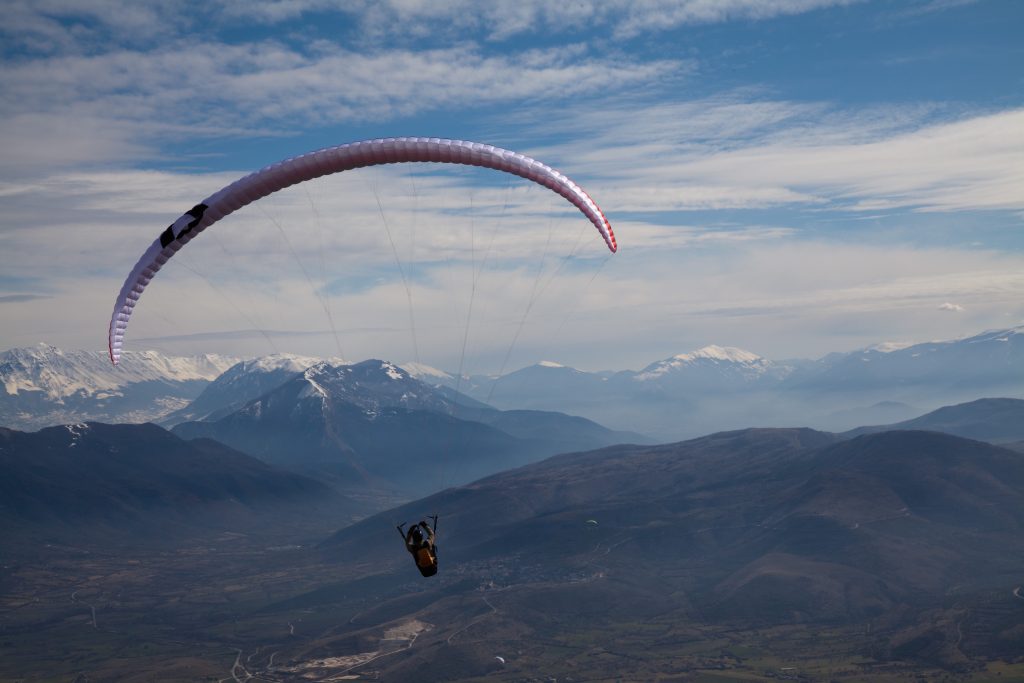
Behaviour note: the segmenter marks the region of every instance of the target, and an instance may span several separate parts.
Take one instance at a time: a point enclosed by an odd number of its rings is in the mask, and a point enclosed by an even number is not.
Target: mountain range
[[[911,345],[884,344],[847,353],[833,353],[817,360],[772,361],[741,349],[714,345],[654,362],[639,370],[589,372],[546,361],[500,376],[459,377],[418,363],[400,364],[411,376],[437,388],[461,393],[454,401],[468,406],[468,397],[500,409],[555,411],[584,417],[614,429],[643,434],[666,441],[752,425],[768,426],[804,425],[838,432],[863,425],[899,422],[942,406],[989,396],[1024,396],[1024,327],[988,332],[963,339]],[[127,355],[119,368],[111,368],[104,354],[65,351],[42,345],[29,349],[14,349],[0,355],[0,378],[6,390],[0,396],[0,424],[21,429],[88,420],[116,422],[154,420],[169,427],[181,422],[222,418],[319,361],[315,358],[281,355],[239,362],[221,357],[165,358],[154,352]]]
[[[399,488],[422,493],[537,460],[565,450],[582,450],[626,441],[647,442],[641,435],[608,430],[591,421],[554,412],[528,411],[499,411],[478,402],[420,382],[398,366],[385,361],[371,360],[349,365],[334,365],[322,360],[227,415],[177,424],[172,431],[183,438],[209,437],[272,463],[327,477],[339,484]]]
[[[457,381],[466,393],[500,408],[556,409],[590,418],[615,429],[630,429],[665,441],[754,424],[765,426],[805,425],[839,432],[870,422],[896,422],[941,406],[988,396],[1024,396],[1024,327],[987,332],[964,339],[909,345],[886,344],[846,353],[834,353],[817,360],[772,361],[742,349],[712,346],[652,363],[639,371],[585,372],[548,361],[498,377],[474,376]],[[457,378],[433,374],[423,380],[453,386]]]

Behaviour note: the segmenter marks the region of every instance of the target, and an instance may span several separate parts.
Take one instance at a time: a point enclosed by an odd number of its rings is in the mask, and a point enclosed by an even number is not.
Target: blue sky
[[[587,222],[554,195],[488,171],[408,166],[358,171],[283,192],[220,223],[176,256],[145,293],[128,334],[126,348],[253,355],[278,351],[419,361],[448,369],[494,372],[548,359],[587,369],[633,368],[708,344],[742,347],[770,358],[810,357],[877,343],[952,338],[1024,323],[1024,4],[1008,0],[734,0],[515,2],[434,1],[152,2],[38,0],[6,3],[0,47],[0,348],[47,342],[70,348],[104,349],[107,319],[124,275],[160,230],[202,198],[247,172],[305,151],[371,137],[425,135],[484,141],[535,156],[579,181],[604,209],[619,236],[620,252],[610,259]]]

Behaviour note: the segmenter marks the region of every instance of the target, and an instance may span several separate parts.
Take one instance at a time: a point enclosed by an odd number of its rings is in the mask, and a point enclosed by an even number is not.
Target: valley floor
[[[1024,681],[1024,655],[1013,662],[956,653],[961,640],[983,638],[987,623],[1024,610],[1012,586],[969,607],[957,605],[916,617],[915,626],[858,624],[844,626],[705,624],[675,595],[666,600],[665,612],[643,620],[619,619],[610,612],[595,618],[570,607],[592,597],[599,601],[610,578],[596,564],[568,573],[518,573],[509,567],[450,566],[440,582],[426,583],[412,571],[379,574],[376,567],[326,563],[312,546],[293,540],[224,533],[174,549],[107,551],[51,544],[30,555],[4,558],[0,578],[0,681],[339,681],[343,680],[582,681],[831,681]],[[892,644],[946,633],[933,644],[942,667],[918,658],[900,659]]]

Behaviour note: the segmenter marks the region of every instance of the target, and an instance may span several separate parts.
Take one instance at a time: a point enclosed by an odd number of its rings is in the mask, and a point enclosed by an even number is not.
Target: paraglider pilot
[[[437,515],[430,517],[433,521],[433,528],[424,519],[411,527],[407,533],[402,530],[406,523],[396,526],[403,538],[407,549],[413,556],[420,573],[425,577],[434,576],[438,569],[435,541],[437,520]]]

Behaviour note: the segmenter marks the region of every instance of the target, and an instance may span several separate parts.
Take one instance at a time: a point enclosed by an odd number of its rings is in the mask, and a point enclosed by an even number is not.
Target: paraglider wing
[[[613,253],[618,249],[611,227],[600,208],[580,186],[554,169],[525,155],[481,143],[436,138],[404,137],[368,140],[319,150],[277,163],[242,178],[215,193],[192,208],[164,230],[142,255],[124,283],[116,301],[109,327],[108,344],[110,359],[116,365],[119,361],[127,324],[141,293],[164,264],[182,247],[204,230],[231,213],[263,197],[295,184],[330,174],[367,166],[405,162],[431,162],[481,166],[517,175],[551,189],[576,206],[596,227]]]
[[[503,665],[506,663],[504,658],[500,656],[495,656],[495,658],[499,663]]]

